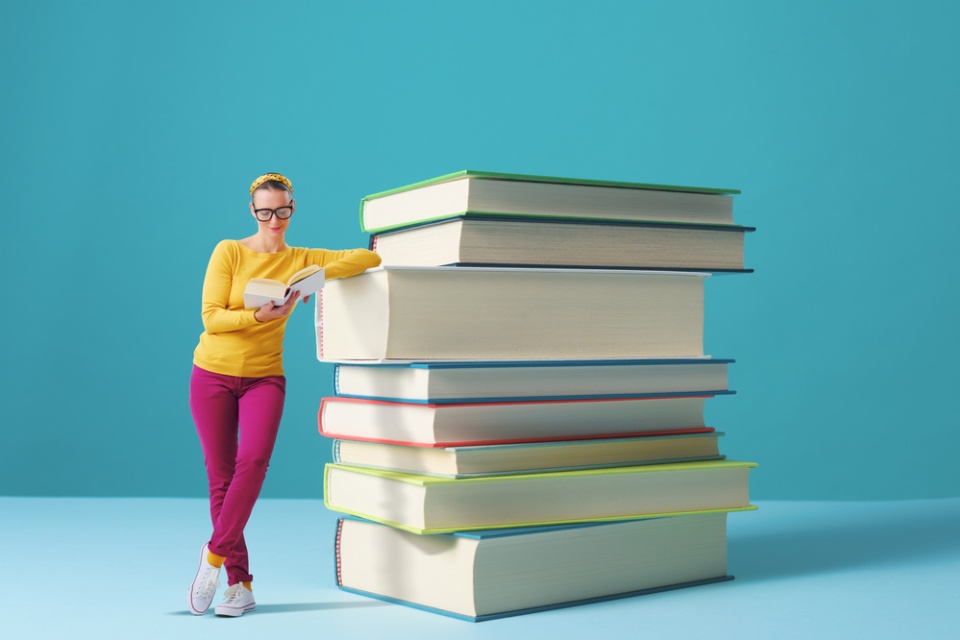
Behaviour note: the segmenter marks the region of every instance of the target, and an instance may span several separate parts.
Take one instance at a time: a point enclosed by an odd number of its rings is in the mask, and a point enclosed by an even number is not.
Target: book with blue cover
[[[335,546],[337,585],[343,590],[474,622],[727,580],[726,514],[718,513],[619,522],[468,532],[423,536],[364,520],[343,517],[338,523]]]
[[[501,402],[514,400],[634,397],[646,395],[718,394],[728,392],[728,365],[735,362],[731,359],[701,358],[518,361],[508,360],[393,362],[338,362],[334,368],[334,392],[338,396],[388,401],[434,404],[474,402]]]

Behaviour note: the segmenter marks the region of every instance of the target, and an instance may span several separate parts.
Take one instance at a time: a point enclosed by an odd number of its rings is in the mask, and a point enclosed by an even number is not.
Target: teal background
[[[957,198],[960,95],[957,3],[860,1],[450,2],[0,2],[0,169],[4,178],[1,265],[7,292],[2,335],[0,495],[205,496],[203,461],[186,403],[192,350],[200,333],[199,294],[206,261],[216,241],[255,231],[246,208],[248,184],[260,172],[281,171],[293,180],[299,207],[287,239],[291,244],[337,248],[365,246],[356,215],[363,195],[462,169],[739,188],[734,217],[759,230],[748,238],[747,261],[756,274],[714,277],[707,284],[707,352],[737,359],[730,376],[738,394],[709,403],[709,422],[728,434],[722,445],[729,457],[759,461],[751,486],[756,499],[878,499],[958,496],[958,305],[953,253],[960,233]],[[290,322],[286,342],[287,406],[264,497],[317,498],[330,444],[316,433],[318,398],[331,392],[332,367],[316,362],[311,308],[300,308]]]

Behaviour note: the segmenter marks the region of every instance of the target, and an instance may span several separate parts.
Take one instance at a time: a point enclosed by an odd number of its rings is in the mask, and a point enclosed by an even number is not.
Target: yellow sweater
[[[234,240],[224,240],[217,245],[210,259],[203,285],[201,313],[204,329],[194,353],[194,364],[210,372],[239,377],[261,377],[283,375],[282,345],[287,318],[260,323],[254,317],[255,309],[244,309],[243,292],[250,278],[269,278],[284,281],[304,267],[315,264],[325,269],[325,279],[349,277],[380,264],[380,256],[364,249],[336,251],[290,247],[277,253],[259,253]]]

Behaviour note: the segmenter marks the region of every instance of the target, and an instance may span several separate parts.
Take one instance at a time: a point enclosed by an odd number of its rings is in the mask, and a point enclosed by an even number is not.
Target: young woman
[[[350,277],[381,263],[378,255],[364,249],[337,251],[289,247],[284,238],[296,208],[292,185],[286,177],[274,173],[261,175],[250,186],[250,212],[258,226],[256,233],[241,240],[223,240],[213,250],[204,281],[201,313],[204,329],[195,352],[190,387],[190,406],[203,451],[207,471],[213,534],[201,549],[199,568],[190,590],[189,604],[192,614],[203,614],[209,607],[219,585],[220,568],[225,566],[229,585],[223,602],[214,609],[217,615],[238,616],[255,608],[247,550],[242,533],[261,489],[280,425],[285,389],[282,362],[282,345],[286,322],[300,295],[296,293],[281,307],[270,303],[257,309],[244,309],[243,292],[248,281],[255,277],[286,281],[291,275],[309,265],[322,266],[326,279]]]

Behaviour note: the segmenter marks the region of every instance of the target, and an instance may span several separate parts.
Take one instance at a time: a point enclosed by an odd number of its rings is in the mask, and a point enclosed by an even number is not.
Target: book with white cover
[[[305,298],[323,289],[325,282],[325,271],[317,265],[310,265],[294,274],[285,282],[264,278],[251,278],[245,286],[244,295],[244,306],[248,309],[257,309],[271,302],[278,307],[286,303],[294,292],[299,292]]]
[[[518,360],[677,357],[703,356],[703,279],[710,274],[694,273],[563,269],[526,269],[446,267],[381,267],[354,277],[330,281],[317,301],[316,314],[318,358],[325,361],[360,360],[432,360],[495,359]]]

